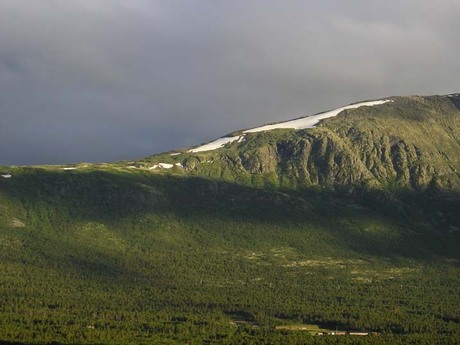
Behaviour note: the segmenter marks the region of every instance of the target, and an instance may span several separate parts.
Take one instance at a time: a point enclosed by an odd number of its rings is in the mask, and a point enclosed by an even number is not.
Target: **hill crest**
[[[175,169],[177,173],[193,174],[228,179],[258,186],[293,188],[312,185],[331,186],[361,185],[367,188],[401,188],[422,189],[431,185],[446,188],[457,188],[460,184],[460,161],[458,155],[460,151],[460,97],[458,93],[442,96],[427,96],[392,97],[376,101],[357,103],[330,111],[279,123],[266,125],[246,130],[236,131],[229,135],[196,147],[155,155],[129,164],[134,167],[158,171]]]

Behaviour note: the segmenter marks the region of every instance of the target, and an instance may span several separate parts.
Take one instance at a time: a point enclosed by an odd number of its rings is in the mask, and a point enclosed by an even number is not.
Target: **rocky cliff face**
[[[247,134],[244,141],[231,143],[220,149],[206,152],[194,153],[183,152],[180,156],[168,157],[171,163],[180,162],[186,173],[224,178],[261,186],[292,188],[317,185],[324,186],[362,186],[366,188],[399,188],[420,190],[432,186],[457,189],[460,185],[460,96],[411,97],[394,97],[391,102],[375,107],[364,107],[344,111],[336,117],[325,120],[316,128],[295,131],[283,129]],[[165,159],[165,155],[151,156],[146,162]]]

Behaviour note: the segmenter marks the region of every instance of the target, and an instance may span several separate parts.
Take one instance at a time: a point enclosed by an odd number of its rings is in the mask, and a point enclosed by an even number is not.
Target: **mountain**
[[[360,185],[369,188],[399,188],[419,190],[431,185],[457,190],[460,185],[459,173],[460,165],[460,119],[459,115],[460,99],[459,93],[446,96],[418,97],[391,97],[386,100],[360,103],[324,113],[286,122],[233,133],[217,141],[194,149],[153,156],[140,162],[139,167],[153,167],[159,163],[179,164],[188,173],[213,177],[218,177],[256,185],[294,189],[312,186],[345,186]],[[206,150],[222,142],[227,142],[222,148]]]
[[[358,103],[324,113],[232,133],[209,143],[128,162],[58,166],[0,167],[0,342],[15,344],[204,344],[333,344],[457,344],[460,340],[459,266],[460,222],[459,208],[460,94],[446,96],[396,97]],[[313,336],[317,333],[333,333],[337,331],[373,331],[374,336]]]

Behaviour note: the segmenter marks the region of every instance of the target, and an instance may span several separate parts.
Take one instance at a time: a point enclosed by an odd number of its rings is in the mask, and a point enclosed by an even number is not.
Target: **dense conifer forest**
[[[457,344],[460,338],[459,307],[458,233],[441,227],[429,215],[458,206],[455,196],[434,198],[432,193],[419,194],[416,199],[409,193],[397,201],[365,192],[350,195],[326,190],[278,191],[245,186],[222,180],[128,171],[112,168],[84,171],[64,171],[51,168],[10,168],[12,178],[0,180],[1,202],[0,339],[15,344],[96,344],[204,343],[211,344],[327,344]],[[318,336],[313,334],[337,330],[378,333],[370,336]]]

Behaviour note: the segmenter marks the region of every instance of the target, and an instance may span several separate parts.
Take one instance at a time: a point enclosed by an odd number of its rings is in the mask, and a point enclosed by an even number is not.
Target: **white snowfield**
[[[66,168],[61,168],[61,170],[75,170],[78,168],[72,167],[64,167]]]
[[[180,163],[173,164],[165,163],[158,163],[149,168],[149,170],[153,170],[159,168],[166,169],[170,169],[174,167],[174,165],[181,167],[182,167],[182,164]]]
[[[282,128],[287,129],[292,129],[299,130],[309,128],[314,128],[321,120],[332,117],[336,116],[343,111],[349,109],[355,109],[364,106],[373,106],[382,104],[392,101],[390,100],[380,100],[376,101],[372,101],[359,103],[346,106],[322,113],[314,115],[304,117],[290,121],[284,122],[258,127],[244,131],[242,133],[252,133]]]
[[[4,174],[6,175],[1,175],[1,177],[6,178],[7,178],[7,179],[12,177],[12,175],[10,174]]]
[[[229,143],[239,140],[241,136],[236,136],[232,137],[226,137],[220,138],[207,144],[205,144],[196,148],[190,150],[187,152],[194,152],[192,153],[207,151],[214,150],[220,148]]]
[[[314,128],[321,120],[336,116],[343,111],[349,109],[355,109],[364,106],[374,106],[384,104],[393,100],[382,100],[363,102],[350,105],[314,115],[307,116],[297,119],[264,126],[258,127],[243,131],[243,135],[231,137],[223,137],[209,143],[199,146],[188,151],[193,153],[213,150],[221,148],[227,144],[236,141],[240,142],[244,141],[245,133],[253,133],[278,129],[290,129],[299,130],[309,128]]]

